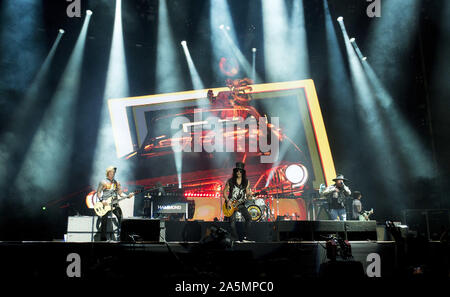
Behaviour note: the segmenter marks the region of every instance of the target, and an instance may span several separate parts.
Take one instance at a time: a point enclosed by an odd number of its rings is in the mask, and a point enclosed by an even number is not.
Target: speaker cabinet
[[[165,238],[161,238],[161,227],[160,220],[149,219],[137,218],[131,218],[122,220],[120,238],[120,242],[144,242],[142,241],[151,242],[159,242]]]
[[[66,241],[69,242],[87,242],[100,241],[100,232],[101,218],[97,216],[68,216],[67,234]],[[118,240],[118,235],[119,225],[117,220],[115,216],[107,218],[107,233],[106,235],[108,240]]]

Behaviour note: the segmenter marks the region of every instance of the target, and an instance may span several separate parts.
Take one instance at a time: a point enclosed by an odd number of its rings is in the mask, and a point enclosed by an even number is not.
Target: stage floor
[[[95,280],[99,278],[126,279],[144,278],[153,282],[203,279],[218,280],[232,279],[240,281],[255,280],[289,281],[315,279],[321,276],[321,265],[328,262],[324,241],[301,242],[233,243],[231,247],[203,244],[199,242],[180,242],[158,243],[144,242],[138,243],[104,242],[69,243],[65,242],[0,242],[0,256],[2,267],[0,275],[1,279],[18,278],[35,278],[67,279],[71,276],[67,271],[78,270],[81,279]],[[449,247],[446,243],[436,242],[428,242],[424,245],[416,246],[422,250],[421,256],[413,259],[408,259],[412,254],[401,256],[395,242],[391,241],[370,242],[366,241],[350,241],[354,262],[360,263],[361,274],[356,276],[369,277],[374,254],[379,255],[379,274],[383,277],[392,278],[408,276],[408,267],[426,265],[435,274],[441,273],[445,278],[445,270],[448,278]],[[342,260],[338,258],[338,264],[352,262]],[[351,274],[356,274],[358,270],[349,270]]]
[[[200,296],[209,295],[264,295],[279,296],[294,292],[302,292],[306,287],[318,291],[325,289],[324,284],[348,282],[355,279],[370,281],[379,276],[383,279],[394,280],[421,277],[449,280],[449,263],[450,247],[448,243],[416,240],[407,240],[401,243],[387,240],[376,240],[383,237],[375,228],[374,222],[370,223],[321,221],[279,222],[251,224],[250,232],[254,242],[237,242],[209,241],[212,237],[207,235],[213,226],[229,231],[229,223],[219,222],[163,222],[152,220],[136,220],[122,225],[122,234],[126,234],[122,241],[96,242],[32,241],[12,242],[0,241],[0,280],[39,279],[52,281],[85,279],[89,284],[101,282],[116,284],[115,280],[125,279],[126,283],[116,282],[144,292],[160,292],[170,295]],[[325,234],[337,234],[348,239],[351,246],[352,258],[343,260],[339,255],[334,263],[327,258],[326,240],[321,240]],[[142,238],[133,242],[131,238]],[[242,229],[243,225],[239,223],[237,227]],[[144,241],[152,237],[154,241]]]

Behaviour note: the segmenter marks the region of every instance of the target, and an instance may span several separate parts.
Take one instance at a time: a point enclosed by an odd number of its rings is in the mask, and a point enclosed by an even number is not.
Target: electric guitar
[[[108,213],[109,211],[113,210],[117,207],[118,203],[119,202],[125,199],[132,198],[128,196],[132,195],[130,194],[126,196],[128,197],[125,197],[117,198],[117,193],[116,195],[102,201],[95,203],[93,208],[96,214],[101,217]],[[148,189],[146,190],[142,189],[136,191],[132,193],[134,195],[142,192],[146,192],[154,189]],[[104,205],[104,202],[106,202],[106,205]]]
[[[246,195],[244,195],[244,197],[240,199],[231,201],[231,204],[228,208],[226,201],[223,203],[222,207],[223,213],[225,217],[231,217],[241,204],[245,203],[246,199]],[[262,192],[257,192],[252,195],[253,197],[257,196]]]
[[[369,217],[372,213],[373,215],[373,209],[369,210],[371,211],[365,211],[361,214],[359,216],[359,221],[369,221]]]

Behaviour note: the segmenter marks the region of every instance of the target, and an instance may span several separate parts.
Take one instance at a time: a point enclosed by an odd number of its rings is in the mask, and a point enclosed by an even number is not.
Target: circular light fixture
[[[363,57],[362,60],[365,61],[367,60],[367,57]]]
[[[219,27],[220,29],[224,29],[224,25],[222,23]]]
[[[87,10],[86,13],[88,15],[92,15],[93,12],[91,10]]]
[[[252,52],[254,52],[254,53],[258,50],[256,48],[252,48]]]
[[[350,38],[350,40],[348,40],[352,43],[355,42],[355,38]]]
[[[59,33],[62,34],[66,33],[65,32],[63,29],[59,29]]]
[[[307,171],[305,167],[301,165],[297,164],[293,164],[289,166],[285,169],[285,173],[286,177],[291,183],[296,184],[303,184],[306,182],[307,178]]]
[[[182,40],[184,41],[181,41],[181,45],[183,46],[187,45],[186,41]]]
[[[339,22],[343,21],[343,17],[341,16],[340,15],[337,19],[338,22],[339,20]]]

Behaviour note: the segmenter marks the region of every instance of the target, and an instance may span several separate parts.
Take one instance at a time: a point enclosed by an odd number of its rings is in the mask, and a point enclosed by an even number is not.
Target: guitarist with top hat
[[[231,225],[232,235],[234,240],[238,240],[238,236],[236,228],[236,211],[240,212],[245,220],[245,227],[243,237],[243,241],[248,241],[247,238],[249,225],[252,220],[252,218],[250,214],[245,206],[245,202],[248,198],[252,197],[252,192],[250,188],[250,183],[246,177],[245,164],[241,162],[237,162],[236,166],[233,170],[233,175],[227,182],[225,186],[223,191],[223,195],[225,199],[225,204],[229,211],[235,209],[229,217],[225,216],[225,220],[230,221]]]
[[[118,168],[110,166],[106,170],[106,179],[100,182],[97,191],[97,196],[104,206],[110,206],[111,210],[101,217],[101,241],[107,241],[106,235],[107,219],[111,211],[117,218],[119,226],[120,226],[122,219],[122,211],[117,200],[120,196],[120,198],[132,198],[134,195],[134,193],[126,194],[123,191],[119,182],[115,178],[115,174]],[[112,198],[110,203],[109,200],[110,198]]]

